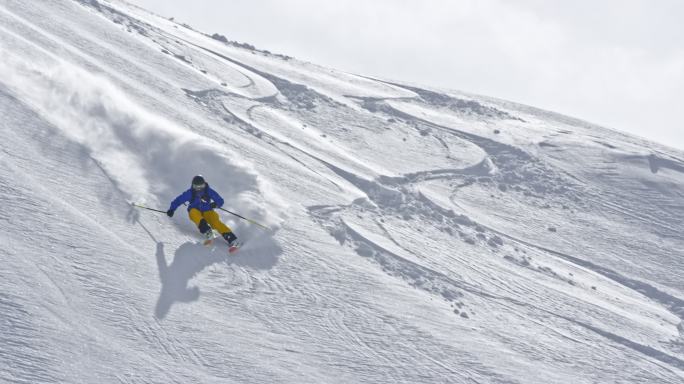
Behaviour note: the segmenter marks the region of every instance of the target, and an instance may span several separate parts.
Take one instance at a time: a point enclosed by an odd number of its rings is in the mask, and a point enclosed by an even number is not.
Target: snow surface
[[[684,153],[571,118],[496,99],[367,78],[341,72],[212,37],[121,1],[0,1],[0,206],[0,382],[25,383],[608,383],[684,383]],[[131,201],[162,209],[200,172],[226,198],[226,207],[272,227],[270,232],[223,213],[223,218],[247,244],[237,256],[228,256],[225,244],[205,248],[182,208],[173,217],[130,207]]]

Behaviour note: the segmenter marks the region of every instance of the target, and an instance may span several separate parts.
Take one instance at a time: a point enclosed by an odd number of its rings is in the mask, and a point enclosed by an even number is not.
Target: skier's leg
[[[219,215],[215,211],[211,210],[203,213],[203,216],[212,228],[216,230],[220,233],[223,234],[227,232],[231,232],[231,229],[221,221]]]
[[[218,231],[230,244],[237,238],[233,233],[231,229],[221,221],[219,216],[214,210],[204,212],[203,216],[207,221],[211,227]]]
[[[196,224],[199,230],[202,234],[204,234],[211,229],[207,221],[203,216],[201,212],[197,209],[193,208],[189,210],[189,216],[191,220],[192,221]]]

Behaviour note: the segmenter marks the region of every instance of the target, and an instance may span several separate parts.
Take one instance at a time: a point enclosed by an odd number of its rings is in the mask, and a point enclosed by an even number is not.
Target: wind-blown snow
[[[643,382],[680,383],[684,378],[684,234],[684,153],[557,114],[492,98],[379,80],[339,72],[208,35],[119,1],[4,2],[0,3],[0,206],[0,382],[153,382],[431,383],[440,382],[545,383]],[[221,211],[222,217],[247,244],[234,257],[221,242],[206,248],[182,208],[172,217],[131,207],[131,200],[163,211],[198,172],[226,199],[226,208],[271,227],[270,232]]]

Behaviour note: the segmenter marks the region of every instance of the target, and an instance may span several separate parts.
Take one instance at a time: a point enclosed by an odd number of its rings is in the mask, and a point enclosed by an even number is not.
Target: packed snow
[[[492,98],[339,72],[204,32],[120,1],[0,1],[0,205],[0,382],[46,383],[683,383],[684,371],[684,152],[554,113]],[[246,245],[232,256],[220,240],[208,248],[182,208],[172,217],[131,206],[132,201],[161,211],[201,173],[226,200],[225,208],[268,226],[268,231],[222,211],[221,216]]]

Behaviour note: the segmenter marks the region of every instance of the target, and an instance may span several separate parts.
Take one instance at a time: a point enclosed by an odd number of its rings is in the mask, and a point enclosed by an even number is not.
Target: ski
[[[216,232],[212,230],[211,232],[206,235],[205,234],[205,238],[202,243],[202,244],[207,247],[212,245],[214,240],[219,236]]]
[[[233,244],[229,245],[228,253],[233,254],[237,253],[242,245],[242,243],[238,241],[235,241]]]
[[[217,231],[212,231],[211,234],[204,235],[204,240],[202,240],[202,244],[207,247],[211,247],[214,243],[217,238],[223,238]],[[237,240],[232,243],[228,245],[228,250],[229,254],[236,254],[243,244],[243,242]]]

